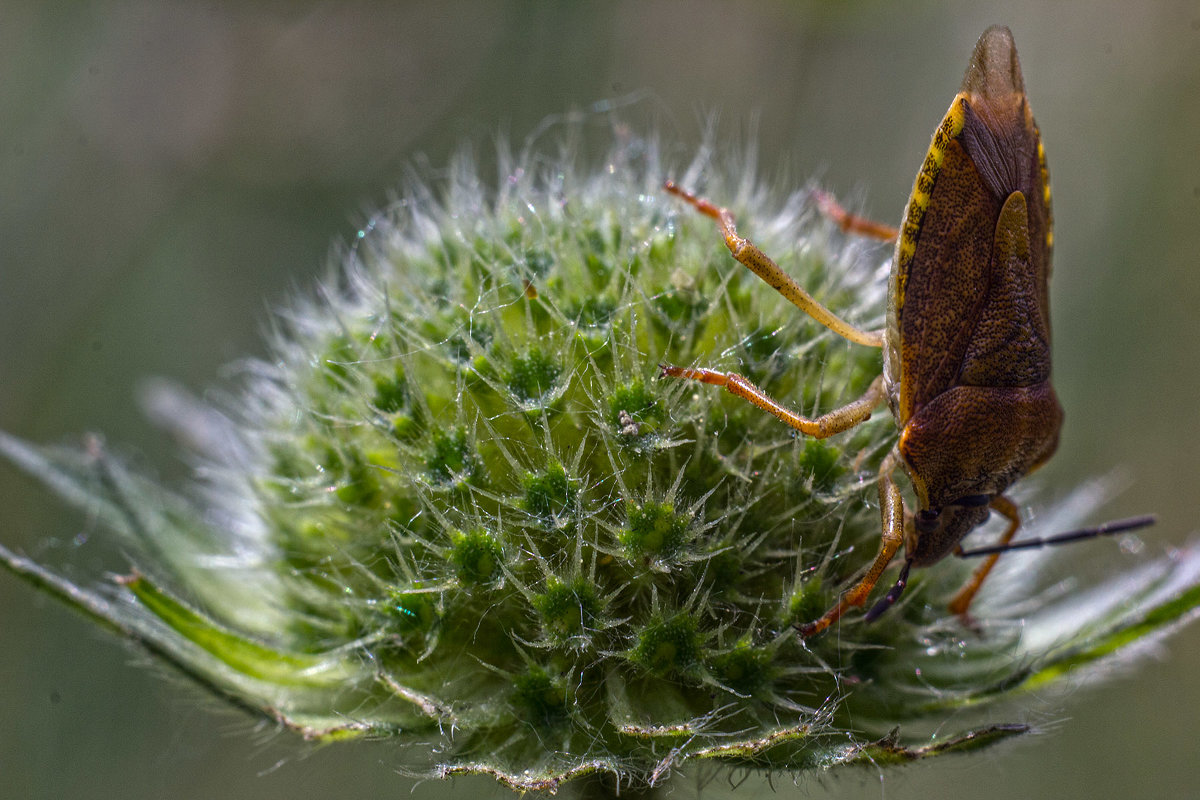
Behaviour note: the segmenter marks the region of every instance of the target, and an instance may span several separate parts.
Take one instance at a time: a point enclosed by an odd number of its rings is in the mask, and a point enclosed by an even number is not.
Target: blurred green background
[[[1042,498],[1057,497],[1086,477],[1118,470],[1127,488],[1098,518],[1156,510],[1162,523],[1141,537],[1154,553],[1188,541],[1197,527],[1200,371],[1200,4],[1193,2],[845,3],[797,2],[187,3],[137,2],[47,4],[0,1],[0,428],[42,442],[97,430],[168,480],[187,474],[170,441],[143,418],[137,403],[138,386],[161,375],[201,391],[220,382],[222,363],[260,354],[267,311],[324,273],[332,243],[348,240],[366,212],[383,204],[414,162],[441,166],[467,140],[486,161],[498,133],[520,141],[550,115],[643,90],[650,96],[621,115],[637,129],[651,119],[683,159],[715,116],[724,141],[744,143],[755,119],[761,174],[783,186],[816,177],[850,204],[886,221],[897,221],[929,137],[957,88],[974,40],[993,21],[1012,27],[1051,164],[1056,216],[1054,305],[1056,381],[1068,418],[1061,450],[1042,476]],[[394,774],[395,756],[386,742],[308,749],[131,662],[144,660],[8,576],[0,577],[0,779],[5,797],[62,798],[409,796],[414,782]],[[879,773],[870,769],[801,784],[816,797],[1193,797],[1199,782],[1200,627],[1193,627],[1132,671],[1028,711],[1009,712],[1052,731],[983,755]],[[31,482],[0,467],[0,535],[6,545],[50,561],[103,559],[88,521],[64,512]],[[701,789],[697,770],[676,782],[676,797],[766,794],[767,782],[754,776],[734,793],[723,775]],[[1107,541],[1071,553],[1089,575],[1121,569],[1132,559]],[[410,796],[507,795],[486,778],[419,784]]]

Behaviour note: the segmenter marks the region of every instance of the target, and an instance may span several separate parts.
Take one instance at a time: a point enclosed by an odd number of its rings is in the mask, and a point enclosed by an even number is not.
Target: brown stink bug
[[[822,195],[823,210],[848,230],[895,241],[885,329],[867,332],[849,324],[817,302],[754,244],[738,235],[730,213],[669,183],[665,188],[717,222],[732,255],[800,309],[851,342],[883,349],[883,371],[861,398],[811,420],[786,408],[741,376],[700,368],[661,366],[661,375],[715,384],[769,412],[804,434],[824,439],[862,423],[885,398],[899,429],[899,440],[879,468],[882,546],[864,576],[823,616],[799,628],[804,638],[823,631],[852,607],[862,606],[902,543],[906,554],[898,583],[867,615],[868,621],[882,613],[901,595],[911,566],[930,566],[952,553],[989,556],[952,601],[949,609],[963,617],[1002,549],[1070,540],[1149,525],[1146,517],[1043,540],[1009,544],[1021,524],[1018,509],[1003,493],[1017,480],[1045,463],[1057,446],[1063,414],[1051,383],[1048,289],[1052,243],[1051,196],[1043,145],[1028,103],[1012,35],[1006,27],[993,26],[979,38],[960,89],[938,127],[917,177],[899,231],[852,216]],[[993,512],[1009,521],[997,547],[964,552],[959,542]],[[898,466],[908,474],[916,500],[915,512],[907,513],[893,474]]]

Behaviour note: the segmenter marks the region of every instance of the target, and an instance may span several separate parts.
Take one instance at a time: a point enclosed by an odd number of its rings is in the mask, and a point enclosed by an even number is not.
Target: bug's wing
[[[1049,333],[1043,309],[1039,307],[1039,297],[1028,227],[1029,217],[1025,195],[1013,191],[1004,204],[996,223],[988,276],[989,282],[985,300],[973,327],[974,333],[961,357],[961,366],[956,383],[971,386],[1006,387],[1030,387],[1048,381],[1050,374],[1050,352]]]
[[[1004,26],[993,26],[983,34],[977,44],[960,89],[960,96],[967,98],[969,112],[979,117],[974,123],[967,117],[962,133],[964,145],[989,189],[1000,198],[1014,191],[1021,191],[1026,197],[1032,261],[1031,267],[1040,295],[1039,308],[1048,309],[1047,291],[1052,243],[1052,215],[1049,177],[1043,145],[1026,96],[1019,62],[1011,32]]]
[[[940,164],[921,219],[915,230],[907,223],[902,237],[913,235],[915,246],[911,259],[898,261],[900,292],[896,293],[895,306],[900,336],[900,421],[903,425],[919,408],[957,383],[963,357],[988,294],[994,228],[1001,204],[985,185],[958,136],[941,145]],[[948,114],[962,114],[959,98]],[[910,216],[916,196],[910,202]]]
[[[897,251],[894,304],[900,343],[900,421],[902,425],[927,402],[955,385],[1028,386],[1046,379],[1049,373],[1047,289],[1049,258],[1049,195],[1040,140],[1024,95],[1019,65],[1008,29],[991,28],[981,38],[961,89],[940,125],[914,186]],[[1024,202],[1009,201],[1019,191]]]

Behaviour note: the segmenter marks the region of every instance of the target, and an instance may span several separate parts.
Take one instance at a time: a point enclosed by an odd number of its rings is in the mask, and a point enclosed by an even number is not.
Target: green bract
[[[711,223],[659,191],[668,172],[649,143],[628,139],[593,169],[570,157],[504,162],[499,192],[488,192],[465,163],[435,189],[419,186],[364,228],[320,300],[301,301],[280,321],[272,360],[246,368],[240,398],[220,416],[198,410],[177,421],[206,446],[198,489],[177,495],[134,473],[94,442],[82,450],[32,446],[4,435],[0,452],[102,521],[134,556],[125,578],[81,586],[0,547],[6,567],[155,653],[213,692],[313,739],[392,738],[402,768],[417,774],[487,773],[515,788],[552,788],[575,777],[653,787],[690,759],[768,770],[800,770],[869,761],[879,764],[974,748],[1027,730],[964,715],[962,710],[1036,688],[1194,614],[1200,558],[1192,549],[1144,565],[1088,599],[1047,594],[1030,571],[1050,554],[1009,554],[974,608],[981,629],[966,630],[943,609],[970,566],[950,561],[918,573],[898,606],[872,626],[853,614],[824,636],[802,643],[791,626],[818,616],[876,551],[879,535],[874,475],[896,432],[886,412],[852,432],[819,443],[799,438],[773,418],[712,388],[655,378],[659,360],[736,370],[809,414],[859,395],[879,371],[879,351],[846,344],[796,311],[730,259]],[[826,304],[869,328],[883,317],[887,250],[846,241],[815,213],[804,192],[782,200],[705,162],[678,177],[735,209],[744,230]],[[1094,486],[1037,518],[1043,533],[1077,524],[1100,496]]]

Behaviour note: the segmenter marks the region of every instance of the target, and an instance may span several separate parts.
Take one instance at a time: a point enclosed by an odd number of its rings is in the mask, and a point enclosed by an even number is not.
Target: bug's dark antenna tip
[[[1147,527],[1156,523],[1156,515],[1148,514],[1125,519],[1111,521],[1094,527],[1081,529],[1042,538],[1027,539],[1000,545],[988,546],[965,550],[958,554],[961,557],[977,557],[1023,549],[1030,549],[1048,546],[1055,546],[1085,539],[1122,533]]]

